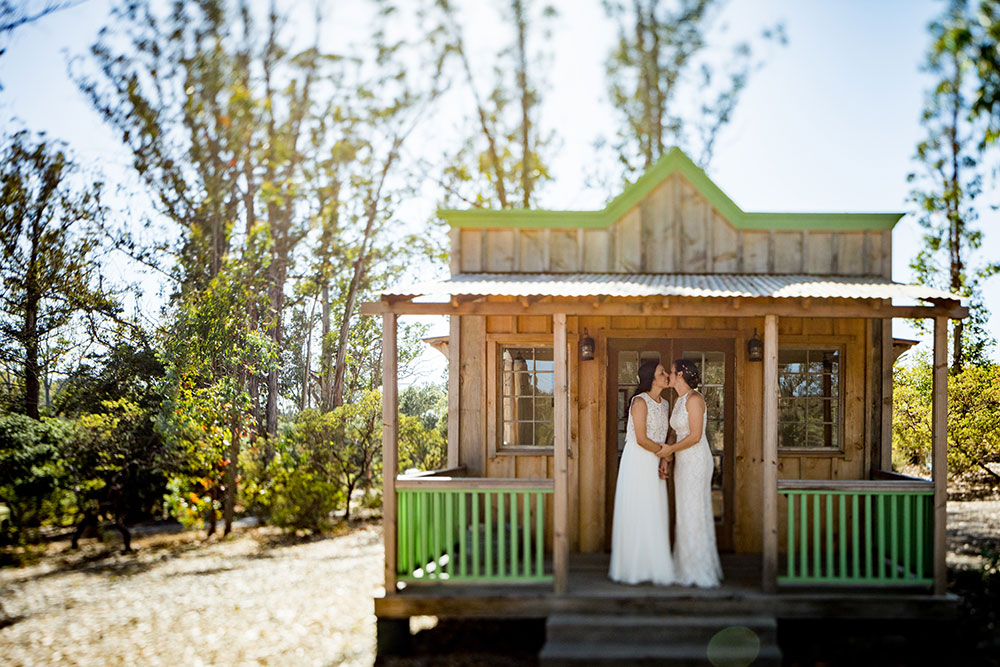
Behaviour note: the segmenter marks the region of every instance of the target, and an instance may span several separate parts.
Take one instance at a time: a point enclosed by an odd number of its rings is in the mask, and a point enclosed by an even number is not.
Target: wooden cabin
[[[894,283],[891,274],[892,228],[903,214],[743,212],[682,151],[674,149],[601,211],[442,210],[451,230],[451,277],[435,283],[397,286],[363,309],[384,319],[384,467],[385,595],[375,601],[380,622],[421,614],[536,617],[598,609],[722,610],[737,595],[740,610],[757,609],[769,614],[924,615],[945,612],[946,348],[947,319],[968,316],[958,296],[927,287]],[[623,447],[627,404],[641,360],[691,358],[701,371],[716,469],[712,488],[718,542],[727,576],[722,591],[619,586],[605,579],[618,461]],[[413,314],[450,315],[448,470],[403,477],[397,471],[396,318]],[[934,322],[933,480],[910,479],[891,472],[893,318],[931,318]]]

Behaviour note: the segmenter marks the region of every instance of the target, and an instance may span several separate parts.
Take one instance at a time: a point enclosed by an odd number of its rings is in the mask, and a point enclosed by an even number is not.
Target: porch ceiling
[[[398,286],[382,291],[382,298],[388,300],[411,299],[417,297],[438,297],[442,298],[500,296],[529,297],[612,297],[627,298],[660,297],[779,299],[895,299],[936,303],[948,302],[952,305],[965,305],[962,298],[948,292],[925,286],[902,284],[878,277],[857,277],[802,275],[714,274],[608,274],[586,273],[561,274],[547,273],[521,274],[476,273],[456,275],[446,280]]]

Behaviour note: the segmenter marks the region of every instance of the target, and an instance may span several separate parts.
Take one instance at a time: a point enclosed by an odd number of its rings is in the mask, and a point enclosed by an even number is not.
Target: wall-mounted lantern
[[[584,337],[580,339],[579,346],[580,360],[583,361],[593,360],[594,358],[595,344],[594,339],[590,336],[588,331],[584,328]]]
[[[759,362],[763,360],[764,348],[763,342],[761,340],[758,336],[756,328],[754,330],[753,337],[747,341],[747,352],[748,360],[752,362]]]

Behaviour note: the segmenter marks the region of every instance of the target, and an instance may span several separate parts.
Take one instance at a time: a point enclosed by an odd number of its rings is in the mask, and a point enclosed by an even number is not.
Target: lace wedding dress
[[[711,499],[711,481],[714,468],[713,459],[705,433],[707,418],[703,419],[700,440],[692,446],[675,453],[673,471],[675,498],[675,539],[674,562],[677,583],[702,587],[718,586],[723,574],[716,546],[714,520]],[[678,443],[690,434],[690,428],[686,404],[691,390],[675,402],[673,413],[670,418],[670,426],[675,430]]]
[[[658,473],[659,458],[654,454],[638,445],[631,410],[627,421],[626,442],[620,463],[615,497],[609,577],[615,581],[632,584],[647,581],[662,585],[674,584],[674,569],[671,556],[667,486]],[[669,428],[669,406],[665,400],[656,401],[644,392],[632,400],[644,400],[647,405],[646,434],[654,442],[664,442]]]

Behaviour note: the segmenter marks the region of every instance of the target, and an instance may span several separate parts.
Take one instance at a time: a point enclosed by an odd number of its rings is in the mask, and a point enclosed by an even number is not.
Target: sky
[[[749,211],[846,212],[909,212],[907,174],[917,167],[911,157],[923,135],[919,120],[929,78],[920,71],[928,41],[926,26],[944,5],[926,0],[731,0],[716,17],[714,34],[719,44],[756,34],[764,26],[782,22],[789,42],[760,49],[765,65],[752,75],[729,126],[721,134],[706,173],[742,208]],[[128,157],[111,131],[103,125],[67,76],[67,59],[84,53],[108,18],[108,0],[91,0],[21,29],[0,61],[0,126],[25,126],[68,141],[81,163],[99,164],[110,182],[132,187]],[[597,0],[556,0],[560,16],[546,45],[552,55],[544,73],[541,126],[558,132],[550,168],[556,179],[542,191],[539,203],[544,208],[601,208],[608,193],[586,187],[586,177],[598,160],[593,140],[614,133],[614,116],[607,102],[603,64],[615,34]],[[475,70],[488,76],[491,57],[504,38],[488,2],[464,2],[463,20]],[[893,234],[893,278],[904,283],[912,279],[908,264],[919,248],[920,228],[911,214],[898,223]],[[367,5],[361,0],[336,0],[333,10],[339,30],[362,34]],[[996,212],[985,208],[979,223],[986,232],[982,259],[1000,261],[1000,237]],[[1000,277],[984,286],[990,313],[1000,313]],[[434,121],[441,126],[425,136],[434,137],[461,126],[457,116],[444,115]],[[149,294],[137,307],[155,310],[156,279],[149,275],[142,280]],[[431,197],[413,203],[414,209],[429,215],[436,203]],[[904,322],[893,323],[896,336],[918,337]],[[1000,340],[1000,316],[991,316],[990,331]],[[434,143],[416,141],[409,151],[431,151]],[[432,372],[444,361],[427,356]],[[440,322],[431,333],[447,333]],[[133,275],[123,263],[121,277]]]

